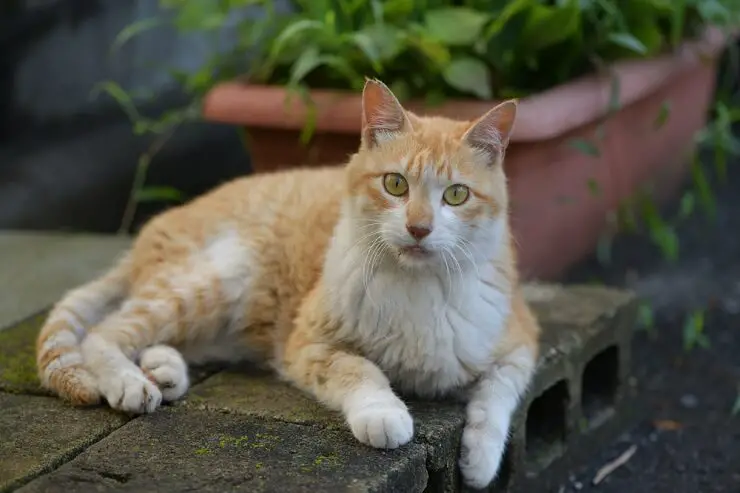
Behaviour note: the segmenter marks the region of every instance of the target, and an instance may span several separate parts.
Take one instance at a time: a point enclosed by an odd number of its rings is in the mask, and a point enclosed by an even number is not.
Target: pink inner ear
[[[363,134],[371,143],[375,143],[384,136],[394,134],[403,131],[408,124],[405,112],[399,102],[388,88],[378,81],[368,81],[363,92]]]
[[[516,116],[516,108],[517,104],[513,101],[507,101],[495,107],[471,125],[464,137],[470,145],[474,147],[485,151],[495,156],[503,152],[507,146]]]

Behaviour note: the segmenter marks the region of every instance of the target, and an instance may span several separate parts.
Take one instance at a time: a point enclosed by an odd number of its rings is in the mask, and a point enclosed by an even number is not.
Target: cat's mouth
[[[410,246],[406,246],[399,249],[401,255],[407,256],[420,259],[427,258],[431,256],[433,252],[427,249],[420,245],[412,245]]]

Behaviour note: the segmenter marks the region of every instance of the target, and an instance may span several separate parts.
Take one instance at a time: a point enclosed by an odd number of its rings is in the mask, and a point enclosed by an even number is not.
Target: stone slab
[[[192,388],[187,398],[181,405],[195,409],[237,414],[263,419],[306,425],[311,425],[330,430],[344,431],[348,429],[340,414],[328,409],[301,391],[278,379],[268,372],[247,367],[220,372]],[[427,450],[429,469],[433,471],[448,467],[453,453],[459,446],[455,438],[462,429],[464,415],[462,405],[449,402],[434,402],[411,400],[408,404],[415,421],[416,442],[424,445]]]
[[[92,279],[109,267],[115,259],[131,242],[130,237],[104,235],[1,231],[0,237],[0,329],[1,329],[42,310],[55,302],[68,290]]]
[[[56,399],[47,397],[12,395],[0,393],[0,492],[10,491],[37,475],[50,471],[78,454],[85,448],[108,434],[128,421],[126,417],[106,409],[76,409],[68,406]]]
[[[564,381],[571,398],[563,415],[562,432],[568,434],[576,421],[581,418],[580,398],[581,372],[594,350],[613,342],[628,347],[634,313],[635,297],[627,292],[595,286],[564,287],[545,283],[525,287],[525,293],[543,327],[542,347],[537,373],[530,392],[515,416],[512,435],[517,446],[508,459],[515,476],[521,476],[532,469],[526,450],[526,422],[530,403],[556,382]],[[192,388],[183,406],[319,427],[335,430],[345,430],[346,426],[338,414],[328,410],[303,393],[266,372],[246,367],[218,373]],[[415,442],[426,447],[431,491],[456,491],[456,460],[459,450],[459,440],[464,420],[462,405],[446,402],[420,402],[408,401],[416,426]],[[564,439],[559,447],[547,447],[551,456],[536,460],[545,467],[564,454],[570,442]],[[629,355],[627,351],[623,370],[628,370]]]
[[[309,426],[267,421],[235,414],[220,414],[180,408],[166,409],[132,422],[91,447],[72,461],[53,472],[37,479],[20,489],[18,493],[90,491],[165,491],[171,493],[190,491],[267,493],[272,492],[422,492],[427,484],[425,452],[421,446],[412,444],[393,451],[375,450],[357,443],[348,432],[324,430]]]
[[[4,330],[0,330],[0,391],[15,393],[22,393],[46,395],[46,391],[41,388],[36,368],[35,349],[35,343],[38,332],[46,317],[46,312],[32,316]]]
[[[35,342],[38,333],[47,316],[45,311],[27,318],[0,331],[0,392],[42,395],[49,395],[49,392],[41,387],[36,368],[35,349]],[[223,365],[214,364],[189,368],[190,380],[195,385],[223,368]]]

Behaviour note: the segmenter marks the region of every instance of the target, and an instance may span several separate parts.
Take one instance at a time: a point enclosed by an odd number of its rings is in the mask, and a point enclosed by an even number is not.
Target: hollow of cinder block
[[[595,447],[614,436],[625,413],[626,384],[630,363],[630,342],[636,314],[636,298],[629,293],[608,288],[587,286],[562,287],[546,285],[531,285],[525,291],[543,327],[541,353],[537,371],[530,389],[514,416],[510,440],[507,449],[508,464],[502,465],[502,473],[490,490],[500,492],[527,491],[545,474],[556,479],[553,470],[567,470],[569,465],[578,463]]]

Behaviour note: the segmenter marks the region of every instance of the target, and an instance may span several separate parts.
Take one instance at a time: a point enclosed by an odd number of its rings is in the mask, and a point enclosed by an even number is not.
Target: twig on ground
[[[592,482],[593,485],[597,485],[617,469],[629,461],[636,451],[638,446],[633,445],[618,457],[605,465],[597,472]]]

